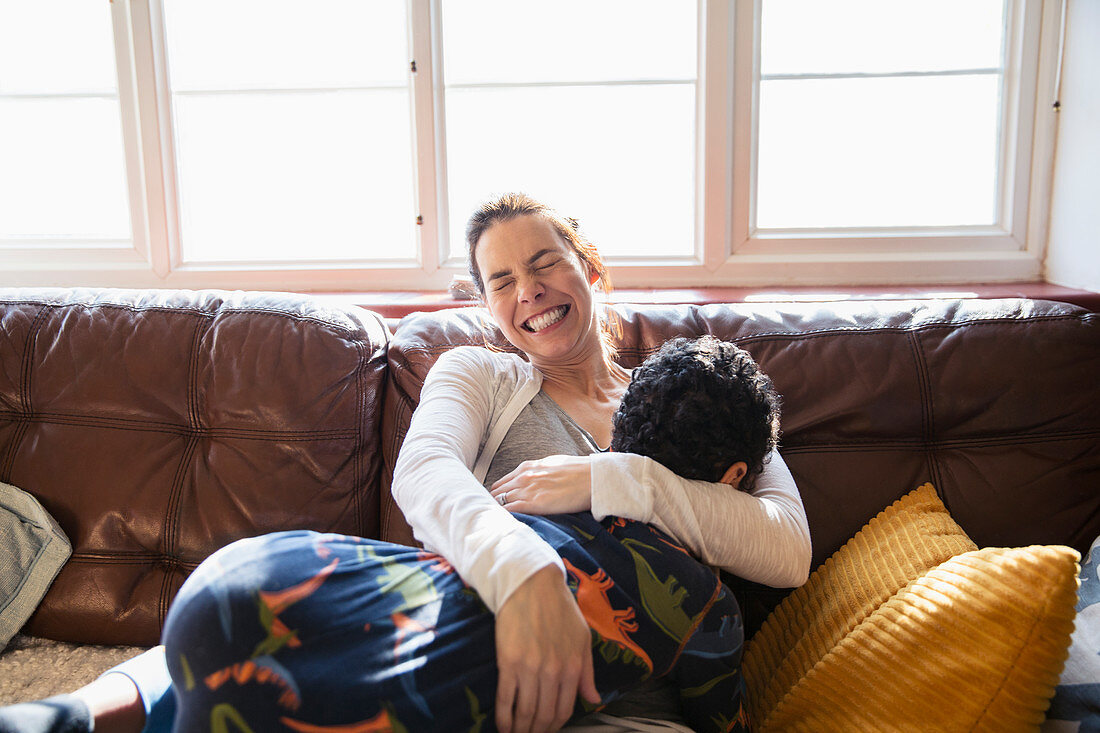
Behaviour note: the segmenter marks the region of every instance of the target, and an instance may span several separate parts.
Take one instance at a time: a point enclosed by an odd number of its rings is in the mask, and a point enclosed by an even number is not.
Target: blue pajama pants
[[[493,615],[444,558],[418,549],[347,536],[293,530],[235,542],[207,559],[181,588],[166,621],[163,642],[176,699],[175,731],[282,731],[346,733],[448,731],[493,731],[497,675]],[[592,632],[593,658],[600,706],[578,701],[577,714],[597,709],[650,677],[667,678],[679,691],[685,721],[696,731],[741,730],[748,726],[741,702],[743,686],[739,669],[743,632],[737,602],[716,576],[668,537],[649,525],[610,517],[598,523],[588,512],[548,517],[517,515],[558,551],[567,569],[568,583]]]

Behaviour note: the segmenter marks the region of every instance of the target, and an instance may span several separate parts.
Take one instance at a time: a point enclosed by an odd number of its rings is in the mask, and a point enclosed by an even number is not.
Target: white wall
[[[1052,194],[1049,235],[1045,265],[1045,280],[1065,286],[1100,292],[1100,0],[1067,0],[1067,22],[1060,112]]]

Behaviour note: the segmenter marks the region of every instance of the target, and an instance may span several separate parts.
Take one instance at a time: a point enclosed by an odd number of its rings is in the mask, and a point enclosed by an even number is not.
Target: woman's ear
[[[732,464],[726,471],[720,480],[721,483],[726,483],[734,488],[738,488],[741,481],[747,473],[747,464],[743,461],[739,461]]]
[[[586,269],[588,273],[588,281],[590,286],[595,286],[600,279],[600,274],[591,267],[589,265],[585,264]]]

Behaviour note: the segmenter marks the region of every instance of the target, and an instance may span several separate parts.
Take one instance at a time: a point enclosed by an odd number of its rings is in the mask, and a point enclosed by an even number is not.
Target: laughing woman
[[[496,643],[499,672],[496,717],[502,731],[555,730],[567,721],[577,695],[594,696],[589,630],[568,588],[562,563],[555,550],[509,513],[556,514],[590,510],[597,520],[612,515],[649,523],[677,539],[699,559],[746,579],[777,587],[797,586],[806,581],[810,563],[810,538],[804,509],[794,481],[779,455],[773,453],[750,493],[729,490],[724,485],[681,478],[650,458],[606,451],[612,435],[612,417],[630,380],[630,372],[617,364],[593,292],[608,279],[598,251],[578,232],[576,224],[523,194],[510,194],[481,207],[469,220],[466,235],[471,275],[501,333],[524,357],[474,347],[458,348],[443,355],[428,375],[395,469],[393,493],[420,542],[450,560],[496,615]],[[676,700],[657,687],[629,695],[602,712],[613,717],[677,720]],[[616,723],[629,731],[633,722]]]

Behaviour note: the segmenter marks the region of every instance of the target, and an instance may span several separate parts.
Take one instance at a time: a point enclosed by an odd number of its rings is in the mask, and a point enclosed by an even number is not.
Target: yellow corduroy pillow
[[[874,518],[778,607],[747,647],[744,662],[750,712],[760,731],[963,730],[1035,730],[1042,721],[1068,648],[1076,597],[1078,553],[1064,546],[977,549],[952,519],[928,483],[900,499]]]

